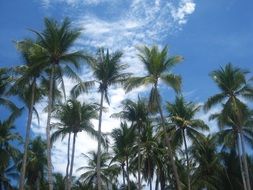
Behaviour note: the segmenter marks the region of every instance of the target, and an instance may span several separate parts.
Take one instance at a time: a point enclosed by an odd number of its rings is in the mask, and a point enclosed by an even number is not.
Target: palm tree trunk
[[[123,183],[124,188],[125,186],[125,175],[124,162],[121,164],[122,171]]]
[[[243,160],[242,160],[244,168],[246,180],[246,183],[248,190],[251,190],[250,180],[249,175],[248,166],[245,150],[245,145],[243,137],[242,132],[239,133],[242,147],[242,156]]]
[[[185,131],[183,128],[183,136],[185,149],[185,153],[187,162],[187,182],[188,190],[191,190],[190,175],[189,161],[188,150],[186,139]]]
[[[100,175],[101,165],[100,167],[101,163],[101,135],[102,131],[101,133],[102,116],[103,106],[104,90],[102,90],[101,93],[100,105],[99,116],[98,133],[99,134],[98,141],[97,158],[97,180],[98,190],[101,190],[101,184],[102,186],[101,179],[101,173]]]
[[[165,125],[165,121],[161,107],[160,103],[157,98],[156,100],[159,111],[162,123],[162,126],[165,133],[165,142],[168,149],[166,149],[167,151],[168,156],[170,160],[170,164],[171,162],[174,178],[175,176],[177,190],[182,190],[180,182],[178,173],[174,158],[173,157],[172,150],[169,137],[167,132],[166,129]]]
[[[141,142],[140,135],[140,127],[138,124],[137,128],[138,126],[138,190],[141,190],[141,175],[140,177],[141,173],[140,175],[141,171],[140,172],[141,169],[141,165],[140,150],[140,146]]]
[[[36,181],[36,190],[40,190],[40,178],[38,177]]]
[[[53,64],[51,69],[50,78],[49,90],[48,101],[48,112],[47,121],[46,132],[47,150],[47,156],[48,174],[48,178],[49,190],[53,190],[53,182],[52,169],[51,154],[51,150],[50,133],[50,127],[51,115],[52,109],[53,97],[53,91],[54,77],[54,73],[55,65]]]
[[[240,167],[241,175],[242,177],[244,190],[248,190],[247,189],[246,183],[245,176],[243,169],[241,155],[241,149],[240,140],[240,136],[238,132],[237,136],[238,135],[237,145],[238,153]]]
[[[72,150],[71,162],[70,169],[69,177],[68,182],[68,190],[70,190],[72,185],[71,183],[72,181],[72,175],[73,171],[74,159],[75,149],[76,137],[77,133],[74,133],[73,139]]]
[[[26,165],[28,149],[30,137],[30,132],[32,120],[33,111],[34,101],[34,97],[36,84],[36,80],[34,77],[32,84],[31,101],[30,101],[28,117],[26,131],[25,143],[24,148],[24,153],[22,162],[21,177],[20,176],[19,190],[24,190],[24,185],[26,169]]]
[[[152,184],[151,171],[150,161],[148,161],[148,168],[149,182],[150,190],[152,190]]]
[[[128,190],[130,190],[130,184],[129,171],[129,160],[127,155],[126,162],[126,166],[127,176]]]
[[[70,145],[71,133],[69,133],[68,140],[67,156],[67,163],[66,170],[65,185],[65,190],[68,190],[68,186],[69,174],[69,168],[70,158],[69,160],[70,152]]]
[[[159,175],[157,171],[156,179],[155,190],[158,190],[159,186]]]

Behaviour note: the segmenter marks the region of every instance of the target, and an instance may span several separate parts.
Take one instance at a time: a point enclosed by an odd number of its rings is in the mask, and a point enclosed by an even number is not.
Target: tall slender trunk
[[[157,173],[156,177],[155,190],[158,190],[159,186],[159,175],[157,171],[156,175]]]
[[[240,136],[238,132],[237,136],[238,134],[237,147],[238,151],[238,155],[240,167],[241,174],[243,183],[244,190],[247,190],[246,180],[245,179],[245,175],[243,169],[242,161],[241,156],[241,147],[240,142],[241,144],[240,140]]]
[[[160,103],[156,97],[156,101],[159,111],[162,123],[163,131],[164,129],[165,139],[166,145],[168,149],[166,149],[167,151],[168,156],[170,160],[170,164],[171,162],[174,178],[175,176],[177,190],[182,190],[180,182],[178,173],[174,158],[173,157],[172,150],[169,137],[165,126],[165,119],[163,115],[162,109]],[[157,90],[157,86],[155,85],[156,90]]]
[[[248,190],[251,190],[250,180],[248,168],[248,166],[245,150],[245,145],[242,133],[244,133],[242,132],[240,133],[238,134],[240,134],[240,138],[242,147],[242,156],[243,160],[242,160],[244,168],[245,173],[246,183]]]
[[[101,169],[101,165],[100,167],[101,163],[101,135],[102,131],[101,133],[102,116],[103,106],[104,90],[102,90],[101,93],[100,105],[99,116],[98,133],[99,135],[98,140],[97,157],[97,180],[98,190],[101,190],[101,184],[102,186],[101,177],[100,171]]]
[[[125,175],[124,162],[121,164],[122,171],[123,183],[124,188],[125,186]]]
[[[73,171],[74,159],[75,149],[76,137],[77,133],[74,133],[73,139],[72,150],[71,160],[70,169],[69,177],[68,182],[68,190],[70,190],[72,185],[72,175]]]
[[[141,173],[140,175],[141,171],[140,172],[141,169],[141,165],[140,150],[140,146],[141,142],[140,135],[140,126],[141,125],[137,124],[138,130],[138,190],[141,190]]]
[[[39,176],[36,180],[36,190],[40,190],[40,174]]]
[[[150,159],[148,162],[148,168],[149,182],[150,190],[152,190],[152,183],[151,172]]]
[[[65,185],[65,190],[68,190],[68,186],[69,182],[68,184],[69,176],[69,168],[70,158],[69,160],[70,152],[70,145],[71,133],[69,133],[68,140],[67,155],[67,163],[66,170]]]
[[[127,155],[126,160],[126,166],[127,176],[128,190],[130,190],[130,184],[129,171],[129,160]]]
[[[24,149],[24,153],[22,163],[21,175],[20,177],[19,190],[24,190],[24,185],[26,169],[27,156],[29,143],[30,139],[30,132],[32,120],[33,111],[34,101],[35,92],[36,82],[36,78],[34,78],[32,84],[32,88],[30,104],[28,110],[29,110],[27,124],[26,129],[26,133]]]
[[[188,190],[191,190],[190,175],[190,170],[189,166],[190,168],[189,162],[188,149],[186,140],[185,129],[183,129],[183,136],[185,149],[185,153],[187,162],[187,182]]]
[[[48,112],[47,121],[46,132],[47,150],[47,156],[48,174],[48,178],[49,190],[53,190],[53,182],[52,169],[51,152],[50,132],[50,128],[51,114],[52,110],[53,96],[52,98],[53,94],[54,76],[54,74],[55,64],[53,64],[51,69],[50,78],[49,90],[48,101]]]

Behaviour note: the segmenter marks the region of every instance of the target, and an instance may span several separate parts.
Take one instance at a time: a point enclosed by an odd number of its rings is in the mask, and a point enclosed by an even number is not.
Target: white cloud
[[[190,0],[185,0],[187,1],[181,1],[181,3],[180,3],[178,8],[176,8],[172,9],[172,16],[177,23],[178,21],[178,24],[183,25],[181,24],[186,24],[187,20],[188,19],[186,19],[188,15],[192,14],[195,10],[195,6],[197,5]]]

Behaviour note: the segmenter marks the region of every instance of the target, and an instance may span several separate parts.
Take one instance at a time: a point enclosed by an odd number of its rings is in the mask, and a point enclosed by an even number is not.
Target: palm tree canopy
[[[249,83],[246,78],[246,75],[250,72],[246,71],[234,66],[230,63],[223,68],[222,66],[219,70],[212,71],[210,75],[214,81],[217,85],[221,92],[209,98],[205,104],[204,109],[208,110],[215,105],[219,103],[221,103],[225,101],[230,103],[232,99],[236,99],[240,97],[252,100],[253,98],[253,88]]]
[[[14,122],[16,117],[15,113],[12,113],[7,119],[3,121],[0,121],[0,163],[1,163],[0,167],[0,171],[4,171],[7,167],[11,158],[15,160],[18,156],[19,154],[19,150],[11,143],[14,141],[21,141],[21,137],[18,133],[14,133],[13,130],[15,129]]]
[[[93,74],[95,78],[95,81],[82,82],[75,86],[72,90],[72,94],[76,97],[81,93],[83,92],[87,92],[88,89],[94,85],[94,82],[98,82],[99,86],[98,92],[102,92],[103,90],[107,103],[109,103],[108,90],[109,86],[121,84],[123,84],[130,75],[131,74],[124,71],[128,68],[128,65],[120,63],[123,53],[119,51],[113,52],[115,53],[110,53],[108,49],[107,48],[106,53],[104,48],[100,48],[97,53],[96,58],[91,59],[90,62],[89,62],[93,71]]]
[[[135,128],[137,128],[149,121],[149,117],[148,106],[145,99],[142,99],[138,97],[137,103],[129,99],[124,100],[122,103],[123,107],[123,111],[120,112],[112,115],[114,117],[119,117],[125,120],[130,121]]]
[[[178,75],[174,75],[170,72],[173,67],[182,60],[182,56],[175,56],[169,57],[168,52],[168,47],[166,46],[160,51],[158,47],[157,46],[153,46],[150,48],[146,47],[148,46],[143,46],[145,47],[138,48],[139,52],[138,56],[145,67],[147,72],[148,72],[146,76],[142,77],[136,77],[130,78],[130,79],[126,84],[126,90],[129,91],[132,89],[144,84],[152,84],[156,83],[157,84],[159,79],[160,79],[166,83],[168,83],[175,91],[179,91],[180,89],[181,79]]]
[[[81,167],[76,171],[80,171],[84,170],[84,173],[80,175],[80,180],[87,184],[91,187],[94,187],[96,184],[97,173],[96,170],[97,164],[97,160],[98,156],[96,152],[93,151],[89,152],[87,153],[89,154],[82,154],[87,160],[89,165]],[[112,158],[108,152],[103,152],[105,151],[101,152],[101,160],[100,164],[101,168],[101,175],[102,185],[105,190],[107,185],[112,183],[114,178],[119,174],[120,170],[121,169],[117,166],[113,164],[114,165],[109,165],[109,163]]]
[[[13,82],[13,78],[10,76],[11,70],[11,69],[4,68],[0,68],[0,105],[2,105],[8,108],[12,111],[17,113],[17,115],[20,111],[15,104],[11,101],[8,99],[4,97],[9,94],[7,94],[7,93],[10,87],[11,82]]]
[[[34,186],[34,182],[38,179],[43,180],[44,178],[45,169],[47,168],[46,148],[46,143],[41,137],[37,137],[31,141],[29,145],[28,152],[27,171],[27,180],[28,184],[32,187]]]
[[[159,84],[159,79],[165,83],[169,86],[173,88],[176,92],[180,92],[181,81],[181,77],[177,75],[171,73],[171,69],[178,63],[182,60],[182,56],[174,56],[170,57],[168,54],[168,47],[166,46],[160,51],[157,46],[153,46],[149,48],[146,46],[138,48],[139,52],[138,56],[144,65],[148,75],[141,77],[132,77],[125,83],[125,88],[127,92],[131,90],[140,86],[145,85],[151,84],[153,86],[150,93],[149,98],[149,104],[150,110],[157,110],[157,102],[160,102],[160,95],[158,90],[156,89]]]
[[[64,136],[70,132],[77,133],[83,131],[87,132],[89,134],[94,137],[98,137],[97,131],[95,130],[91,120],[97,118],[97,115],[96,106],[90,104],[80,103],[78,100],[74,99],[69,99],[65,104],[61,104],[57,105],[53,115],[53,117],[59,120],[58,124],[57,122],[51,125],[58,128],[58,129],[51,137],[53,141],[57,139],[60,136],[64,137]]]
[[[120,163],[125,162],[127,156],[128,158],[131,154],[132,147],[135,139],[135,134],[133,128],[129,127],[128,127],[126,122],[120,124],[120,128],[113,129],[112,133],[111,134],[112,137],[114,142],[113,147],[113,151],[114,149],[115,156],[113,159],[122,162]]]

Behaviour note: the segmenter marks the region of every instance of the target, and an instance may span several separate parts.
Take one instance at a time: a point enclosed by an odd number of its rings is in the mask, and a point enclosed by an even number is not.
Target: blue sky
[[[103,46],[107,47],[114,51],[117,50],[123,50],[125,54],[123,61],[129,64],[133,73],[143,73],[142,68],[135,56],[136,52],[135,47],[144,44],[148,45],[155,44],[169,46],[171,55],[183,55],[184,61],[173,70],[183,76],[183,91],[187,98],[197,102],[204,102],[210,96],[217,92],[217,88],[208,75],[212,71],[229,62],[252,71],[253,50],[253,1],[249,0],[162,0],[76,0],[0,0],[0,66],[11,66],[21,64],[21,61],[12,41],[15,40],[21,40],[27,37],[32,37],[33,35],[28,29],[35,29],[39,31],[43,28],[43,17],[52,17],[58,20],[62,20],[66,16],[70,18],[75,26],[84,28],[82,37],[78,42],[76,48],[81,48],[91,51],[96,47]],[[112,107],[108,113],[114,112],[125,95],[122,89],[112,91]],[[64,150],[56,148],[54,152],[56,159],[60,159],[64,153]],[[173,98],[173,94],[164,90],[164,96],[167,100]],[[42,130],[35,127],[32,129],[35,134],[43,134]],[[106,117],[108,128],[112,128],[112,122],[109,118],[109,114]],[[62,165],[56,165],[56,169],[63,171],[64,160]],[[127,97],[136,96],[139,91],[131,93]],[[80,137],[80,142],[90,144],[90,141],[82,141]],[[42,109],[43,105],[38,105],[38,109]],[[82,145],[76,149],[81,151]],[[71,84],[69,81],[69,88]]]
[[[148,44],[154,44],[169,45],[171,53],[181,55],[186,59],[175,70],[182,75],[184,80],[184,92],[190,92],[194,91],[193,97],[198,97],[198,101],[205,101],[207,97],[214,93],[216,89],[208,74],[211,71],[229,62],[245,68],[251,69],[253,40],[252,36],[253,32],[253,15],[252,10],[253,6],[253,2],[249,0],[242,1],[236,0],[214,0],[210,1],[204,0],[195,1],[189,0],[172,0],[171,3],[175,9],[180,8],[180,3],[187,2],[193,3],[195,7],[191,14],[185,14],[185,24],[178,24],[172,17],[168,10],[166,11],[161,5],[160,12],[150,16],[161,17],[157,20],[162,24],[159,32],[159,28],[152,27],[156,19],[141,27],[136,30],[132,30],[133,32],[129,39],[124,38],[123,44],[129,44],[130,48],[143,43]],[[43,0],[11,0],[13,1],[2,0],[0,3],[0,22],[1,26],[0,35],[0,61],[1,65],[6,66],[16,64],[20,64],[20,59],[11,40],[20,40],[26,37],[31,37],[32,35],[28,28],[39,30],[43,27],[43,19],[45,16],[54,18],[60,20],[67,16],[71,18],[76,24],[83,22],[81,26],[86,28],[92,32],[84,23],[89,19],[95,22],[99,22],[98,27],[110,27],[122,22],[130,20],[137,15],[136,21],[147,18],[147,14],[142,13],[141,8],[146,5],[146,9],[153,7],[151,4],[155,5],[155,1],[143,1],[143,5],[137,6],[135,11],[140,13],[133,13],[131,5],[134,1],[112,0],[90,0],[86,1],[74,0]],[[148,29],[157,35],[154,39],[150,39],[147,35],[145,40],[141,39],[135,42],[131,41],[133,36],[142,32]],[[84,30],[83,39],[88,41],[89,37]],[[110,37],[117,38],[115,33],[109,32]],[[92,21],[86,24],[92,27]],[[160,1],[160,4],[165,5],[165,1]],[[104,39],[98,35],[91,38],[98,37],[100,39]],[[93,43],[93,46],[100,45],[99,43]],[[84,48],[90,45],[86,43]],[[120,25],[115,28],[123,27]],[[111,43],[107,46],[113,46]]]

